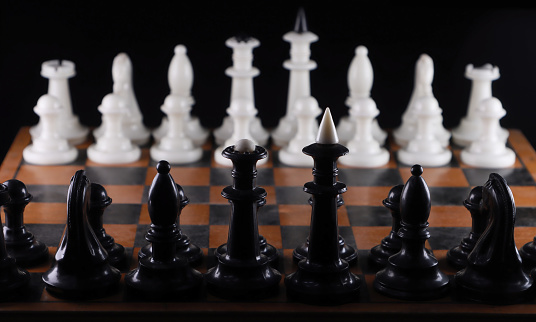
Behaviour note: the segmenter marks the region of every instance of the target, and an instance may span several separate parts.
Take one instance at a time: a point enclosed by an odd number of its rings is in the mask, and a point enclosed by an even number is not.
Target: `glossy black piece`
[[[7,251],[3,233],[0,237],[0,300],[5,300],[19,295],[23,293],[30,280],[30,273],[24,269],[17,266],[15,258],[11,257]],[[10,199],[9,193],[7,188],[3,183],[0,187],[0,205],[5,205]]]
[[[488,213],[489,223],[468,258],[467,266],[456,274],[454,278],[457,294],[460,298],[478,302],[493,304],[509,304],[531,299],[533,295],[533,278],[524,272],[521,258],[515,244],[514,235],[514,230],[516,211],[513,195],[506,181],[499,174],[491,173],[482,190],[482,206],[481,211]]]
[[[267,240],[261,235],[259,235],[259,243],[260,253],[267,257],[268,260],[273,267],[277,267],[279,260],[279,255],[276,248],[267,242]],[[215,254],[218,257],[224,255],[227,249],[227,243],[221,245],[216,249]],[[264,199],[258,203],[258,209],[266,204]]]
[[[307,23],[304,9],[303,8],[299,8],[296,19],[294,28],[294,32],[299,33],[304,33],[308,31]]]
[[[402,246],[402,242],[397,233],[401,225],[400,200],[404,185],[395,185],[389,192],[388,197],[383,200],[382,203],[390,212],[392,217],[392,228],[389,234],[384,238],[382,240],[380,244],[373,247],[370,252],[369,259],[373,265],[380,268],[384,268],[387,264],[387,261],[389,257],[399,252]]]
[[[340,235],[338,236],[340,257],[351,265],[357,265],[358,259],[357,253],[355,249],[347,244],[345,242],[344,238]],[[307,256],[309,244],[309,236],[304,243],[298,247],[294,249],[293,253],[293,257],[294,261],[298,262],[306,258]],[[344,201],[341,195],[337,195],[337,208],[338,208],[344,205]],[[308,201],[311,206],[312,204],[312,198],[309,198]]]
[[[88,220],[90,225],[99,241],[106,251],[107,250],[109,263],[120,270],[125,269],[127,264],[125,249],[122,245],[115,243],[114,238],[107,233],[103,226],[103,215],[105,210],[112,202],[112,198],[109,197],[104,187],[97,183],[91,183],[91,195],[90,206],[88,214]]]
[[[455,268],[461,269],[467,266],[467,258],[468,256],[474,248],[478,240],[488,225],[489,217],[487,212],[481,212],[482,186],[477,186],[472,189],[468,197],[464,202],[465,208],[470,212],[472,220],[472,229],[468,236],[464,237],[458,246],[454,247],[447,252],[447,262]]]
[[[78,170],[71,179],[67,197],[67,224],[52,265],[50,269],[41,276],[48,292],[60,298],[79,299],[86,299],[103,297],[117,290],[121,276],[120,271],[109,264],[107,252],[99,242],[88,221],[88,215],[91,196],[91,184],[85,174],[85,170]]]
[[[203,253],[200,247],[191,242],[191,241],[187,235],[183,233],[180,227],[180,214],[177,218],[176,224],[179,231],[176,242],[176,255],[179,257],[185,257],[190,265],[195,267],[202,263],[203,257]],[[177,189],[180,201],[179,206],[179,214],[189,203],[189,199],[186,195],[183,188],[178,184],[176,184]],[[151,253],[152,244],[150,243],[145,246],[141,248],[138,254],[138,260],[147,255]]]
[[[388,258],[386,267],[377,273],[373,285],[377,291],[387,296],[407,300],[429,300],[446,296],[449,291],[449,278],[439,270],[437,259],[425,247],[425,241],[431,237],[427,228],[431,207],[430,193],[427,185],[422,177],[423,169],[420,165],[414,165],[411,169],[412,176],[408,180],[402,190],[400,201],[401,217],[401,226],[397,234],[401,238],[402,246],[400,252]]]
[[[6,248],[10,256],[16,259],[18,265],[22,267],[30,267],[47,261],[49,257],[48,247],[42,242],[37,240],[33,234],[27,228],[24,224],[24,212],[25,208],[31,201],[33,197],[28,191],[24,183],[16,179],[10,179],[3,183],[7,190],[11,199],[4,205],[5,223],[3,230],[5,240]]]
[[[304,192],[311,194],[312,199],[311,220],[307,257],[299,262],[297,270],[286,276],[285,283],[289,299],[313,304],[328,305],[357,301],[361,284],[360,278],[350,272],[348,262],[341,259],[337,218],[337,205],[338,195],[344,193],[347,189],[344,183],[337,181],[338,170],[336,161],[339,157],[348,153],[348,149],[340,144],[321,144],[315,143],[303,148],[303,153],[314,158],[313,181],[304,184]]]
[[[157,173],[150,187],[148,195],[148,209],[151,220],[151,224],[145,237],[148,242],[152,244],[149,254],[140,258],[137,268],[125,275],[125,283],[132,294],[150,299],[191,298],[198,296],[203,282],[202,274],[190,266],[185,256],[177,256],[176,243],[180,233],[177,223],[181,208],[184,194],[180,194],[177,185],[170,174],[171,165],[166,161],[161,161],[156,165]]]
[[[229,200],[231,207],[229,230],[225,253],[217,257],[216,265],[210,269],[205,275],[208,290],[216,296],[224,298],[249,300],[263,298],[274,295],[278,290],[281,274],[271,266],[267,257],[260,252],[257,217],[258,206],[265,203],[266,191],[262,188],[256,186],[257,171],[256,166],[257,161],[267,157],[267,151],[258,145],[252,153],[235,151],[234,146],[229,146],[223,150],[222,155],[232,161],[233,165],[232,175],[233,179],[233,184],[224,188],[221,193],[223,197]]]

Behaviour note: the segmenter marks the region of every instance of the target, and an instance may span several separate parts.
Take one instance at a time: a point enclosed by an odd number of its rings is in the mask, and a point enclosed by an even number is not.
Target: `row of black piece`
[[[216,250],[216,265],[203,275],[192,267],[201,261],[202,253],[180,230],[179,214],[189,201],[183,190],[170,175],[171,166],[165,161],[158,162],[157,173],[149,190],[148,208],[152,224],[145,235],[149,244],[138,253],[138,267],[125,275],[126,288],[134,295],[154,299],[195,298],[205,284],[209,291],[220,297],[235,299],[256,299],[275,295],[282,275],[273,267],[278,254],[257,231],[257,210],[265,204],[266,190],[256,186],[256,162],[267,156],[266,150],[258,145],[252,151],[241,151],[230,145],[222,154],[233,162],[233,184],[223,189],[222,194],[231,204],[230,226],[227,242]],[[454,289],[460,297],[476,301],[503,304],[522,301],[533,295],[533,278],[526,270],[514,242],[515,205],[512,194],[505,180],[493,172],[484,186],[474,187],[464,204],[473,218],[472,231],[459,245],[448,252],[447,258],[450,264],[461,269],[454,277]],[[344,183],[337,181],[337,159],[349,151],[342,145],[313,143],[302,150],[314,159],[313,181],[304,184],[304,191],[311,194],[309,201],[312,207],[310,233],[306,242],[294,251],[294,258],[298,263],[296,271],[286,276],[285,282],[290,300],[320,304],[337,304],[358,300],[361,279],[349,271],[350,263],[357,263],[357,254],[338,234],[337,210],[343,203],[341,195],[347,190]],[[112,202],[101,185],[89,181],[82,169],[72,177],[67,198],[68,216],[66,228],[51,268],[42,276],[48,291],[58,297],[79,299],[101,297],[117,289],[126,260],[124,248],[106,233],[102,225],[103,212]],[[452,289],[448,277],[439,270],[437,260],[431,251],[425,248],[425,241],[431,236],[427,228],[431,205],[429,190],[422,176],[423,168],[417,164],[411,168],[412,175],[406,184],[393,187],[383,203],[391,212],[393,219],[392,232],[370,251],[369,260],[379,268],[374,283],[375,290],[388,296],[409,300],[426,300],[445,296]],[[4,206],[6,221],[0,247],[2,262],[0,269],[0,286],[3,294],[8,294],[28,283],[29,273],[18,266],[38,263],[48,258],[48,248],[36,240],[23,224],[22,214],[31,197],[23,183],[13,179],[0,185],[0,203]],[[527,266],[536,253],[535,242],[530,242],[521,248]]]

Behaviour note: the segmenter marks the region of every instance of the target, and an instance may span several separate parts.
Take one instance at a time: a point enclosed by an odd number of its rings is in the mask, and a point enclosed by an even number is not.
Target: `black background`
[[[421,53],[432,56],[435,65],[434,94],[443,110],[444,124],[448,129],[456,126],[467,111],[471,83],[464,75],[466,64],[473,64],[478,67],[488,63],[499,67],[501,77],[492,83],[493,95],[500,99],[508,114],[500,122],[506,128],[519,128],[536,146],[536,11],[531,8],[468,8],[464,6],[447,8],[408,7],[379,2],[372,6],[360,1],[253,1],[247,2],[225,1],[151,1],[129,2],[107,1],[2,1],[0,23],[0,122],[2,133],[0,144],[0,159],[4,156],[19,128],[38,123],[38,118],[33,109],[39,97],[47,92],[48,81],[40,75],[41,62],[53,59],[68,59],[76,64],[77,75],[69,82],[74,112],[86,126],[99,126],[101,116],[97,109],[103,97],[112,91],[111,65],[114,57],[121,52],[128,53],[133,63],[134,88],[146,126],[157,127],[163,116],[160,107],[169,91],[167,80],[167,69],[176,44],[185,44],[195,72],[192,93],[196,102],[191,113],[199,116],[204,127],[214,128],[220,125],[229,104],[231,80],[223,71],[232,65],[231,49],[225,46],[225,40],[239,33],[246,33],[258,39],[262,45],[254,50],[254,66],[260,70],[260,75],[254,79],[256,108],[265,127],[273,128],[285,113],[289,72],[281,66],[289,57],[290,45],[281,38],[285,33],[292,30],[298,8],[304,6],[310,31],[318,35],[319,40],[311,45],[312,58],[319,66],[311,72],[311,92],[322,108],[330,107],[335,121],[349,112],[344,103],[348,93],[346,74],[356,46],[367,46],[375,74],[372,96],[381,112],[378,118],[381,128],[398,127],[412,91],[415,63]]]

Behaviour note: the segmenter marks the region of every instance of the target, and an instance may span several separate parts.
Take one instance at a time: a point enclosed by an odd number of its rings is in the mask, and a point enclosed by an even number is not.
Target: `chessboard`
[[[150,221],[147,204],[148,189],[156,173],[156,162],[149,157],[149,145],[143,147],[142,158],[134,163],[110,166],[95,163],[87,159],[86,149],[92,141],[79,145],[79,158],[71,164],[58,166],[30,165],[23,160],[22,151],[30,142],[29,128],[25,127],[20,130],[0,168],[0,181],[15,178],[25,183],[34,200],[26,207],[24,218],[26,226],[37,238],[49,247],[51,257],[47,263],[28,269],[32,277],[29,289],[23,295],[0,304],[0,316],[45,320],[72,317],[82,320],[91,317],[141,319],[155,317],[161,319],[230,320],[236,317],[260,321],[288,318],[292,321],[326,317],[342,320],[360,321],[394,319],[401,321],[423,318],[469,320],[484,318],[513,319],[536,315],[536,302],[499,306],[463,302],[450,295],[444,298],[428,301],[402,301],[383,296],[372,288],[376,271],[368,262],[369,251],[391,230],[391,214],[382,204],[392,186],[404,183],[410,176],[410,165],[399,164],[395,156],[398,148],[390,136],[387,145],[391,153],[391,162],[379,168],[365,169],[339,165],[339,179],[349,187],[342,196],[344,201],[338,212],[339,232],[346,242],[358,251],[358,263],[351,269],[363,280],[360,296],[354,303],[332,306],[319,306],[295,303],[288,300],[282,280],[278,296],[252,302],[226,301],[205,292],[201,298],[186,302],[152,302],[126,297],[123,282],[120,291],[106,298],[87,301],[68,301],[59,299],[46,292],[41,276],[50,266],[65,227],[67,213],[66,196],[70,179],[77,170],[84,169],[90,181],[103,185],[113,201],[104,214],[104,228],[130,255],[130,264],[123,274],[137,266],[137,252],[147,243],[144,237]],[[470,232],[471,218],[463,203],[472,187],[485,184],[490,172],[497,172],[506,179],[513,193],[517,209],[515,236],[517,248],[532,240],[536,233],[536,153],[521,131],[511,128],[508,144],[517,154],[515,166],[497,170],[474,168],[463,164],[460,159],[460,147],[451,146],[454,157],[448,166],[424,169],[423,177],[429,186],[432,204],[429,226],[431,237],[425,244],[439,260],[441,270],[451,277],[457,272],[446,261],[446,252]],[[267,203],[258,213],[259,232],[281,253],[277,269],[284,275],[297,270],[292,255],[293,250],[304,242],[308,236],[311,210],[303,185],[312,179],[312,169],[285,166],[277,160],[278,147],[269,149],[269,161],[258,166],[257,185],[267,190]],[[214,162],[212,141],[203,145],[204,155],[200,161],[186,165],[172,165],[171,175],[182,186],[190,201],[180,216],[181,228],[191,241],[203,249],[205,260],[196,268],[203,273],[215,263],[214,250],[227,240],[230,205],[221,195],[222,188],[232,183],[231,169]]]

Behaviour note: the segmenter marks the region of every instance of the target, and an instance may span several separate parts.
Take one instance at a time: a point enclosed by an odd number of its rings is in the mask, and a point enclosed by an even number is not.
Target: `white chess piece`
[[[314,160],[309,156],[305,155],[302,151],[303,147],[314,143],[318,130],[318,124],[316,118],[323,111],[319,108],[318,103],[312,96],[295,99],[295,105],[292,110],[297,121],[297,131],[294,137],[289,141],[288,145],[282,148],[278,153],[280,161],[285,164],[295,166],[312,167],[314,164]]]
[[[290,43],[290,59],[284,62],[283,66],[290,71],[286,113],[279,121],[277,126],[271,135],[274,144],[281,147],[287,145],[292,138],[296,135],[297,129],[297,120],[293,111],[296,99],[311,96],[310,89],[310,71],[317,67],[316,61],[310,60],[310,44],[317,41],[318,37],[307,29],[305,14],[303,9],[299,9],[294,30],[285,34],[282,39]],[[316,123],[316,132],[318,126]]]
[[[231,106],[236,99],[244,99],[249,101],[249,104],[255,108],[254,99],[253,77],[259,75],[259,70],[252,66],[253,57],[252,50],[261,44],[257,39],[250,37],[241,38],[233,37],[226,41],[226,45],[233,49],[233,66],[225,70],[226,74],[232,78],[231,95]],[[256,116],[250,119],[250,134],[258,144],[263,145],[267,144],[269,138],[269,134],[262,126],[260,119]],[[217,144],[222,145],[233,133],[233,119],[228,114],[224,119],[221,126],[213,132]]]
[[[194,105],[195,101],[191,94],[194,75],[192,65],[187,55],[187,50],[185,46],[181,44],[174,47],[174,55],[170,63],[168,70],[168,82],[170,89],[170,94],[177,95],[189,100],[190,107]],[[185,117],[185,130],[186,134],[196,146],[200,146],[205,143],[210,133],[207,129],[203,128],[198,117],[192,115],[189,113]],[[157,142],[165,135],[168,128],[168,118],[164,117],[160,126],[153,131],[153,136]]]
[[[415,103],[415,114],[417,118],[417,132],[413,139],[410,140],[407,145],[399,150],[397,154],[400,162],[408,165],[419,164],[425,167],[429,167],[442,166],[448,164],[452,158],[452,152],[441,143],[434,134],[434,128],[435,124],[434,119],[442,112],[437,101],[433,96],[420,97]]]
[[[150,152],[151,158],[156,161],[165,160],[173,164],[178,164],[191,163],[201,159],[203,152],[201,147],[195,146],[192,140],[186,135],[185,128],[185,122],[191,109],[190,100],[183,96],[170,94],[166,98],[164,104],[160,109],[167,115],[168,123],[168,129],[163,137],[151,147]]]
[[[415,103],[420,97],[433,96],[432,84],[434,76],[434,66],[432,58],[426,54],[422,54],[419,58],[415,66],[415,78],[413,91],[408,105],[402,116],[402,123],[398,128],[393,131],[393,135],[397,144],[401,146],[406,146],[411,139],[415,136],[417,129],[417,120],[415,114]],[[448,146],[450,141],[451,133],[443,127],[443,118],[440,113],[435,120],[434,132],[437,139],[441,142],[444,147]]]
[[[69,144],[67,139],[63,138],[59,133],[59,129],[62,125],[60,121],[63,108],[59,100],[53,96],[46,94],[39,98],[37,104],[34,108],[34,112],[40,117],[41,123],[40,136],[33,138],[32,143],[23,150],[23,157],[26,162],[41,165],[53,165],[66,164],[75,160],[78,155],[78,150]]]
[[[251,120],[257,113],[257,111],[250,100],[246,99],[236,99],[231,102],[231,106],[226,110],[233,122],[233,132],[230,138],[229,138],[214,151],[214,159],[219,165],[232,166],[232,161],[222,156],[222,151],[228,146],[234,145],[238,141],[244,139],[249,140],[258,145],[256,141],[253,137],[250,130]],[[267,158],[258,161],[258,165],[266,163]]]
[[[42,63],[41,70],[41,75],[49,80],[48,85],[48,94],[57,98],[63,108],[59,120],[61,126],[59,130],[60,135],[68,140],[71,145],[76,145],[82,143],[86,140],[89,133],[89,128],[80,124],[78,117],[73,113],[68,79],[76,75],[74,62],[66,60],[50,60]],[[39,122],[37,125],[30,128],[30,133],[33,139],[40,135],[41,125]]]
[[[372,65],[368,56],[368,49],[364,46],[358,46],[355,50],[355,55],[351,62],[350,66],[348,70],[347,79],[349,90],[349,96],[345,102],[347,106],[351,108],[356,100],[364,98],[370,98],[370,94],[373,84],[373,79],[374,77]],[[354,137],[354,133],[356,132],[356,125],[350,116],[344,116],[340,118],[337,128],[339,139],[345,144]],[[379,127],[377,119],[373,119],[372,124],[372,134],[376,141],[383,145],[387,137],[387,133]]]
[[[515,154],[512,149],[506,147],[504,140],[499,137],[497,129],[500,128],[500,119],[506,115],[506,111],[504,110],[500,101],[496,97],[491,97],[480,102],[478,109],[474,110],[474,116],[480,118],[482,129],[479,138],[463,149],[460,156],[463,163],[480,168],[504,168],[512,166],[515,162]]]
[[[374,138],[372,134],[372,126],[374,118],[380,113],[374,101],[371,98],[355,99],[350,110],[350,115],[354,120],[354,124],[356,124],[356,130],[353,138],[345,145],[349,149],[349,153],[340,159],[341,164],[357,167],[371,168],[383,166],[389,162],[390,154],[386,149],[381,147],[379,143]]]
[[[133,87],[132,64],[129,56],[125,53],[120,53],[114,57],[112,65],[113,93],[121,95],[125,98],[127,111],[126,115],[123,117],[122,122],[123,132],[125,136],[131,140],[133,144],[141,145],[145,144],[149,141],[151,133],[143,123],[143,118],[135,94]],[[103,133],[106,125],[102,124],[93,131],[93,136],[96,138],[100,137]]]
[[[480,118],[476,116],[476,111],[479,107],[481,101],[492,97],[492,82],[500,77],[499,71],[498,67],[487,64],[479,68],[475,68],[472,64],[466,66],[465,76],[472,81],[471,90],[468,108],[466,116],[463,117],[458,127],[452,130],[453,141],[458,145],[465,147],[471,144],[471,142],[479,138],[481,130]],[[509,134],[507,130],[500,127],[496,129],[498,132],[498,137],[506,143]]]
[[[130,163],[139,160],[141,156],[141,151],[139,147],[131,142],[132,141],[123,134],[122,119],[127,112],[126,102],[124,96],[112,93],[104,97],[101,104],[97,109],[102,113],[103,123],[105,126],[103,134],[97,138],[96,143],[91,144],[86,151],[89,159],[95,162],[105,164],[109,164]]]

